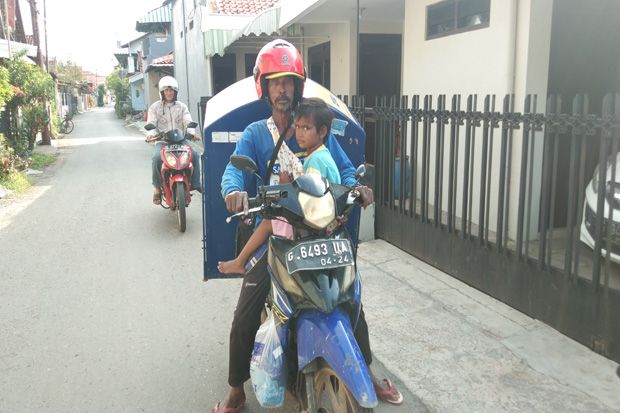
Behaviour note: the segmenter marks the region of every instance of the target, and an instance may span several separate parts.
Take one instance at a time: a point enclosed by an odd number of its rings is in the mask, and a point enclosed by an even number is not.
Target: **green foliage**
[[[49,117],[47,108],[48,104],[55,102],[55,83],[51,76],[40,68],[24,60],[25,50],[14,54],[12,58],[3,63],[8,73],[9,82],[16,91],[11,100],[6,103],[11,119],[10,143],[16,155],[24,157],[29,155],[33,148],[37,133],[45,130],[49,122]],[[17,119],[20,109],[22,117],[21,127],[17,128]]]
[[[12,171],[4,176],[0,176],[0,184],[5,188],[14,192],[19,193],[23,192],[31,186],[30,180],[22,173],[16,171]]]
[[[52,118],[52,132],[51,130],[52,136],[53,136],[57,139],[63,136],[60,134],[62,119],[61,117],[57,115],[53,115]]]
[[[100,84],[97,88],[97,105],[98,107],[102,107],[104,106],[105,86],[106,85]]]
[[[12,143],[12,148],[14,151],[15,155],[19,156],[20,158],[27,159],[30,155],[34,146],[34,142],[36,138],[36,135],[32,133],[32,131],[27,125],[23,124],[17,131],[17,136]]]
[[[5,105],[13,96],[13,89],[9,81],[9,74],[8,70],[4,67],[0,66],[0,108],[5,106]]]
[[[106,85],[108,89],[112,91],[115,97],[115,111],[118,117],[124,117],[127,113],[127,108],[126,106],[129,101],[129,95],[130,91],[129,84],[129,80],[125,77],[120,77],[120,68],[118,68],[106,78]]]
[[[0,133],[0,180],[4,179],[8,179],[7,177],[13,173],[25,169],[28,165],[28,159],[19,157],[15,152],[15,151],[12,147],[8,146],[5,137]]]
[[[14,55],[11,59],[7,61],[7,67],[9,74],[10,83],[18,88],[23,92],[23,96],[15,96],[11,102],[17,106],[28,105],[34,105],[54,101],[55,97],[55,84],[51,76],[35,65],[25,62],[23,58],[25,50]]]
[[[56,72],[58,80],[65,83],[72,84],[77,84],[81,83],[83,79],[83,75],[81,67],[76,65],[69,60],[65,62],[60,61],[55,68],[50,69]]]
[[[56,160],[56,156],[48,154],[38,153],[32,153],[31,162],[31,168],[33,169],[40,170],[47,166],[51,164]]]

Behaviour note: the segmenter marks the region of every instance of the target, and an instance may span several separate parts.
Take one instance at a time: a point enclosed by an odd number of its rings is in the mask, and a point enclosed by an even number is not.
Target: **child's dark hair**
[[[303,98],[295,110],[295,118],[305,117],[311,120],[318,131],[325,125],[327,132],[326,138],[329,134],[333,118],[334,117],[333,113],[322,99],[313,97],[313,98]]]

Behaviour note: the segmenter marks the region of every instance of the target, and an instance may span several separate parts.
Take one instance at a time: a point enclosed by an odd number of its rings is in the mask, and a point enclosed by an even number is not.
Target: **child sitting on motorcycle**
[[[330,183],[341,184],[340,174],[336,164],[328,149],[324,145],[324,141],[330,132],[333,114],[325,102],[318,98],[308,98],[302,100],[297,107],[294,121],[295,135],[300,148],[305,149],[306,155],[302,169],[301,163],[284,142],[278,154],[281,166],[280,177],[280,183],[286,183],[291,181],[304,173],[311,174],[317,174],[326,178]],[[269,236],[273,234],[292,239],[292,228],[284,219],[272,220],[264,219],[258,226],[240,253],[234,260],[218,262],[218,270],[222,273],[245,273],[245,265],[255,251],[268,240]]]

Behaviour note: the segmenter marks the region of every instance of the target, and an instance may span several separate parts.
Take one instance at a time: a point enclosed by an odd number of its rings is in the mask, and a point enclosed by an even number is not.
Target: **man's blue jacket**
[[[244,155],[253,159],[258,167],[258,174],[265,180],[268,165],[275,145],[265,119],[249,124],[242,134],[233,153],[237,155]],[[356,183],[354,167],[334,136],[330,133],[325,141],[325,145],[329,150],[340,172],[341,180],[344,185],[352,185]],[[235,190],[242,191],[249,191],[248,184],[254,183],[255,179],[236,168],[229,162],[226,167],[221,183],[221,192],[223,197]],[[294,134],[286,143],[293,152],[303,161],[305,151],[299,147]],[[279,165],[276,160],[272,174],[276,176],[279,172]],[[251,178],[252,182],[248,182]]]

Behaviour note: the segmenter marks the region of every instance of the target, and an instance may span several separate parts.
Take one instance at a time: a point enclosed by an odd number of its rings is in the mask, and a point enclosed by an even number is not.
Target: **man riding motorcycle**
[[[245,155],[253,159],[258,166],[258,171],[266,183],[274,184],[280,182],[277,173],[281,167],[278,160],[270,161],[279,135],[284,134],[286,143],[294,153],[304,156],[294,136],[292,112],[302,96],[306,75],[301,55],[293,45],[286,41],[277,39],[264,46],[258,54],[254,71],[255,84],[258,97],[267,99],[272,111],[272,118],[252,123],[246,128],[237,144],[234,154]],[[260,317],[270,286],[270,280],[265,263],[259,263],[252,272],[246,274],[235,312],[230,335],[229,356],[229,390],[225,398],[214,406],[211,413],[238,412],[245,402],[244,382],[250,378],[250,359],[256,333],[260,324]],[[248,198],[241,171],[229,164],[222,178],[222,195],[230,213],[248,209]],[[331,132],[324,142],[339,169],[343,184],[355,185],[355,169]],[[402,403],[402,396],[389,380],[380,381],[373,376],[376,391],[380,399],[396,404]],[[372,360],[366,322],[362,310],[355,335],[367,363]],[[364,207],[372,202],[372,191],[365,187],[358,187]]]
[[[170,76],[165,76],[160,79],[158,86],[160,94],[160,100],[155,102],[149,107],[147,119],[147,123],[153,123],[157,128],[149,131],[146,136],[147,140],[151,139],[158,134],[167,132],[173,129],[187,130],[187,133],[192,136],[192,140],[197,141],[201,140],[199,132],[192,128],[188,128],[188,124],[193,121],[188,108],[185,104],[177,100],[178,90],[178,83],[174,77]],[[165,143],[159,142],[155,144],[152,160],[152,183],[154,188],[153,199],[153,203],[157,205],[161,204],[161,190],[162,182],[161,173],[162,161],[160,153],[161,147]],[[200,181],[200,156],[192,147],[192,155],[194,166],[194,172],[191,179],[191,189],[202,192]]]

